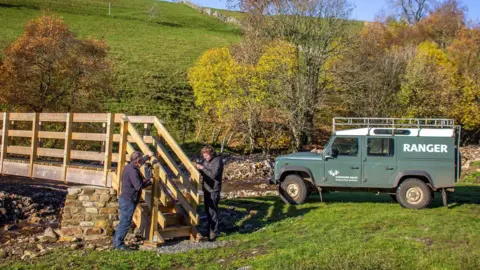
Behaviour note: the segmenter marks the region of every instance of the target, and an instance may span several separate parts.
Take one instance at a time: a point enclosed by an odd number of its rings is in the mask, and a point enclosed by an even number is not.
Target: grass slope
[[[249,265],[254,269],[480,269],[480,185],[459,185],[451,200],[450,208],[443,208],[438,195],[431,208],[418,211],[405,209],[392,202],[388,195],[375,195],[363,193],[332,193],[324,196],[327,203],[320,203],[317,196],[311,196],[309,203],[299,206],[285,205],[279,198],[275,197],[229,200],[221,203],[221,207],[233,207],[244,215],[235,223],[239,226],[218,239],[220,241],[229,240],[228,246],[211,250],[194,250],[184,253],[169,255],[160,255],[154,252],[145,251],[128,253],[115,251],[81,251],[61,250],[29,263],[21,262],[5,262],[0,268],[11,269],[194,269],[235,269]]]
[[[214,18],[201,14],[185,5],[158,1],[144,0],[115,0],[111,1],[93,0],[72,0],[68,1],[54,0],[0,0],[0,46],[1,50],[23,33],[24,26],[27,21],[39,16],[43,10],[49,10],[62,16],[71,29],[80,37],[93,37],[99,39],[105,39],[110,47],[110,57],[115,67],[115,86],[119,98],[110,102],[109,106],[110,110],[142,113],[144,102],[137,96],[149,90],[145,82],[153,75],[161,74],[168,75],[185,72],[201,54],[209,48],[226,46],[239,41],[240,31],[235,26],[222,23]],[[152,21],[146,12],[150,8],[156,4],[157,15]],[[108,16],[108,1],[113,3],[112,16]],[[186,80],[183,76],[178,80]],[[131,108],[136,104],[139,108]]]

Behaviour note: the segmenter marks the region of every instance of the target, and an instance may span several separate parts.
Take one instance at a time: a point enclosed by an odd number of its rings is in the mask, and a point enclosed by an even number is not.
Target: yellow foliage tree
[[[188,74],[189,80],[193,88],[196,100],[196,104],[207,112],[215,114],[220,122],[238,124],[238,117],[243,120],[250,143],[250,151],[258,145],[258,138],[262,136],[262,119],[272,119],[267,115],[274,113],[271,97],[282,87],[284,82],[293,76],[293,70],[296,64],[292,54],[294,48],[286,42],[276,42],[265,47],[264,52],[256,64],[238,63],[232,56],[228,48],[212,49],[206,52],[190,70]]]
[[[454,102],[456,78],[456,70],[454,64],[450,61],[445,53],[441,50],[437,44],[430,42],[424,42],[417,46],[415,57],[408,63],[406,71],[399,95],[399,100],[404,108],[404,115],[411,117],[444,117],[448,115]]]

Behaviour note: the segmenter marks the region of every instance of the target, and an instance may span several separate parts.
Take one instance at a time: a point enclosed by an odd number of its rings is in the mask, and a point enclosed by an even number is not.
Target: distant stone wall
[[[119,219],[117,196],[116,190],[111,188],[91,187],[69,188],[64,207],[61,220],[61,241],[72,241],[76,238],[80,238],[84,240],[99,240],[111,237],[118,223]]]
[[[231,23],[236,25],[241,26],[241,22],[237,19],[233,17],[229,16],[227,16],[217,11],[213,11],[212,9],[199,6],[187,0],[183,0],[179,2],[182,3],[202,13],[216,18],[226,23]]]

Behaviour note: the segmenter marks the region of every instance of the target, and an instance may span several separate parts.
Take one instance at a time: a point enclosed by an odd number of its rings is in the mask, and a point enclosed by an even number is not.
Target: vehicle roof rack
[[[405,128],[428,128],[451,129],[455,129],[454,119],[438,118],[380,118],[358,117],[334,117],[332,121],[332,132],[334,133],[339,127],[362,128],[390,128],[394,129]]]

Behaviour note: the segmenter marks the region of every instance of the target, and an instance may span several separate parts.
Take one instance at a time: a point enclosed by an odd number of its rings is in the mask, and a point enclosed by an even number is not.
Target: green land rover
[[[441,192],[445,207],[447,203],[447,192],[453,192],[455,184],[459,177],[461,168],[461,158],[458,150],[460,133],[460,127],[455,125],[453,119],[373,118],[333,118],[333,134],[322,153],[300,152],[277,157],[275,161],[274,175],[270,182],[278,185],[281,198],[288,204],[302,204],[311,192],[319,192],[321,199],[324,192],[341,191],[359,191],[389,193],[396,202],[404,207],[418,209],[425,208],[430,204],[435,192]]]

